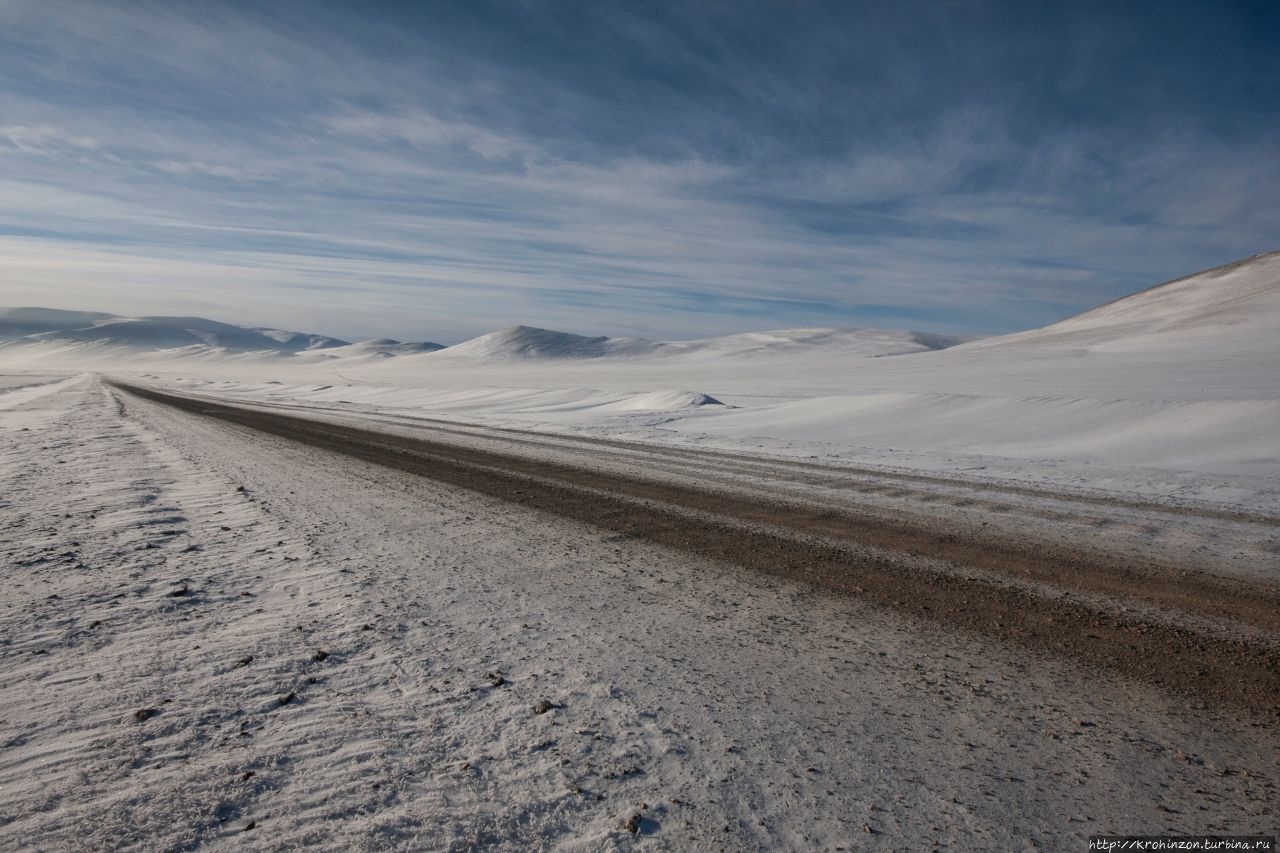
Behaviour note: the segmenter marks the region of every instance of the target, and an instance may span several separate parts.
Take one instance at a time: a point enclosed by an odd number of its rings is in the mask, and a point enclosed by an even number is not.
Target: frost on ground
[[[1064,662],[1029,658],[993,641],[952,634],[796,584],[750,575],[437,484],[117,394],[88,376],[0,395],[0,471],[8,593],[0,601],[0,847],[38,849],[613,849],[1065,849],[1094,832],[1265,832],[1275,827],[1277,752],[1273,730]]]

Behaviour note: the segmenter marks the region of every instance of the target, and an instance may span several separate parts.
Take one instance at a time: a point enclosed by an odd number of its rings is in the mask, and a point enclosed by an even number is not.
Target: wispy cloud
[[[450,150],[475,155],[485,160],[525,162],[531,160],[545,161],[550,159],[544,151],[522,139],[498,134],[469,123],[443,120],[420,107],[404,112],[393,112],[349,109],[323,118],[322,123],[331,133],[377,144],[404,144],[429,151]]]
[[[93,151],[99,147],[98,142],[92,138],[65,134],[54,127],[25,125],[0,125],[0,144],[25,153],[48,154],[72,151]]]
[[[1280,118],[1264,109],[1243,122],[1239,113],[1279,92],[1275,58],[1229,13],[1195,25],[1205,45],[1176,56],[1143,41],[1137,20],[1077,17],[1049,21],[929,4],[894,13],[879,5],[811,4],[802,16],[755,4],[730,17],[708,6],[536,8],[443,3],[415,13],[390,5],[359,16],[340,5],[279,6],[269,13],[242,5],[0,3],[0,235],[3,300],[135,312],[200,312],[231,320],[310,326],[339,335],[385,334],[453,340],[513,322],[670,337],[799,324],[898,324],[964,333],[1009,330],[1045,322],[1157,280],[1269,248],[1280,230]],[[1209,68],[1207,54],[1233,38],[1236,60]],[[1142,61],[1169,66],[1173,91],[1141,69]],[[1173,59],[1201,67],[1201,78],[1173,72]],[[1175,14],[1151,38],[1180,33]],[[1252,85],[1225,98],[1214,87]]]

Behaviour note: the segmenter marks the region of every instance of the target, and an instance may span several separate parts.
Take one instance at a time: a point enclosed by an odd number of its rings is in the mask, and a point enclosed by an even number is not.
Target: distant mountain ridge
[[[212,347],[234,352],[270,351],[291,352],[349,345],[346,341],[321,335],[273,329],[245,327],[198,317],[180,317],[160,316],[126,317],[103,313],[26,307],[0,310],[0,340],[40,342],[53,341],[111,344],[150,350],[162,350],[196,346]]]
[[[355,343],[325,335],[266,327],[248,327],[192,316],[157,316],[127,317],[106,313],[30,307],[0,308],[0,354],[37,363],[47,361],[82,365],[138,358],[209,362],[221,359],[294,358],[314,361],[371,362],[404,355],[429,353],[443,348],[441,344],[380,339]]]
[[[274,350],[292,351],[296,348],[287,341],[282,341],[252,329],[194,317],[145,317],[114,319],[85,328],[50,331],[28,336],[40,340],[111,343],[156,350],[173,349],[191,346],[207,346],[235,352]],[[346,342],[326,338],[324,345],[340,346]]]
[[[24,337],[30,335],[53,331],[81,329],[100,323],[121,318],[115,315],[104,313],[30,307],[0,309],[0,341]]]
[[[834,328],[781,329],[683,341],[655,341],[642,338],[597,336],[593,337],[526,326],[515,326],[476,337],[433,354],[432,360],[506,361],[593,359],[612,357],[668,357],[779,356],[823,350],[838,351],[846,355],[882,356],[943,349],[970,339],[911,331]]]
[[[1170,281],[1104,304],[1043,328],[993,338],[971,339],[914,331],[826,328],[778,329],[683,341],[657,341],[634,337],[590,336],[520,325],[491,332],[449,347],[433,343],[381,339],[353,343],[328,336],[264,327],[245,327],[197,317],[123,317],[112,314],[31,307],[0,309],[0,354],[35,362],[45,359],[88,362],[145,356],[154,359],[290,358],[300,362],[363,365],[392,361],[414,370],[469,365],[503,366],[550,361],[609,363],[609,359],[704,362],[716,360],[775,361],[815,358],[829,364],[837,361],[918,354],[955,348],[955,355],[987,351],[1062,349],[1164,353],[1212,345],[1217,353],[1259,354],[1280,349],[1280,252],[1270,252]]]
[[[103,313],[36,308],[0,309],[0,351],[33,344],[60,358],[90,357],[106,358],[113,352],[207,360],[221,355],[291,357],[312,361],[367,363],[403,357],[428,359],[423,366],[443,360],[453,364],[652,357],[657,358],[783,357],[818,351],[857,357],[894,355],[943,349],[967,339],[919,332],[828,328],[783,329],[685,341],[658,341],[629,337],[588,336],[521,325],[495,331],[449,347],[434,343],[378,339],[354,343],[323,335],[264,327],[247,327],[196,317],[145,316],[127,317]]]

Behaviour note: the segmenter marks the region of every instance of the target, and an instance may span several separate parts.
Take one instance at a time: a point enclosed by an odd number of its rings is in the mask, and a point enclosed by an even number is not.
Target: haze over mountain
[[[51,331],[68,331],[87,328],[103,322],[122,319],[114,315],[103,313],[32,307],[0,308],[0,341],[8,340]]]
[[[12,359],[20,353],[25,360],[59,362],[96,359],[104,364],[123,363],[140,356],[211,359],[221,356],[241,358],[248,355],[277,356],[308,355],[335,358],[385,357],[438,350],[442,345],[429,342],[406,342],[384,339],[353,343],[326,335],[262,327],[248,327],[196,317],[174,317],[160,316],[126,317],[104,313],[25,307],[21,308],[0,308],[0,349]]]
[[[344,346],[348,342],[326,336],[267,328],[250,328],[197,317],[174,317],[160,316],[126,317],[103,313],[26,307],[0,309],[0,340],[52,341],[109,344],[138,349],[160,350],[196,346],[214,347],[233,352],[264,351],[294,352],[302,350]]]

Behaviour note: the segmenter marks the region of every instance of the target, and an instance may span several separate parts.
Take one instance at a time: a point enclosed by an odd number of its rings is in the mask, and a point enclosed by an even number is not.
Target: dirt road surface
[[[1274,832],[1277,798],[1275,520],[1216,506],[1151,504],[1128,497],[1072,493],[423,422],[376,422],[176,397],[80,378],[0,408],[7,592],[1,607],[0,847],[47,849],[689,849],[720,850],[1081,849],[1092,832]]]

